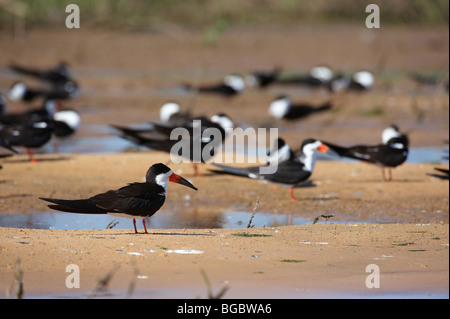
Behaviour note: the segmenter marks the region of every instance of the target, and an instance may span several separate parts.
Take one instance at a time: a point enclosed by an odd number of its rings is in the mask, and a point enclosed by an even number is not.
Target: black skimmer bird
[[[185,124],[192,119],[192,117],[189,111],[182,111],[180,106],[178,102],[169,101],[161,106],[160,111],[160,119],[161,123],[173,126],[180,126]]]
[[[14,101],[19,101],[21,100],[29,102],[35,100],[36,98],[40,98],[52,100],[63,100],[72,99],[78,96],[79,92],[77,85],[71,82],[69,82],[63,85],[51,87],[50,89],[42,89],[30,88],[23,82],[15,82],[11,87],[8,94],[9,98]]]
[[[155,125],[155,130],[164,136],[163,138],[157,138],[142,134],[137,134],[133,133],[128,135],[124,134],[122,137],[138,145],[144,146],[155,150],[169,153],[172,155],[187,159],[193,162],[194,166],[195,175],[199,177],[197,163],[204,163],[209,161],[216,155],[216,151],[225,139],[227,135],[227,130],[233,128],[233,122],[227,115],[222,114],[213,115],[210,120],[204,117],[194,118],[192,121],[181,127],[175,127],[159,125]],[[170,139],[174,129],[180,129],[179,133],[184,133],[177,136],[177,139]],[[216,135],[209,135],[209,133],[216,133]],[[213,132],[212,129],[217,130]]]
[[[227,97],[231,97],[243,92],[245,88],[245,82],[242,76],[235,74],[231,74],[224,77],[223,82],[217,84],[209,85],[205,85],[197,87],[192,87],[188,85],[187,88],[195,91],[201,93],[205,93],[216,94]]]
[[[77,132],[81,124],[81,116],[76,110],[68,108],[63,108],[55,112],[51,120],[53,128],[53,134],[54,138],[53,143],[54,152],[58,154],[59,148],[59,142],[69,139],[71,136]]]
[[[20,113],[10,113],[2,114],[2,110],[0,108],[0,124],[3,124],[7,126],[13,126],[13,129],[16,133],[21,130],[19,127],[33,123],[46,122],[51,122],[51,126],[53,129],[54,136],[58,138],[64,138],[70,136],[78,129],[81,122],[81,118],[78,112],[72,109],[66,108],[61,108],[61,104],[59,101],[51,100],[46,100],[41,108],[31,110]],[[3,107],[3,112],[7,108]],[[0,103],[2,97],[0,94]]]
[[[375,77],[372,72],[368,71],[359,71],[355,73],[350,77],[348,77],[342,74],[337,75],[331,82],[330,80],[329,87],[330,91],[334,92],[349,91],[355,91],[359,92],[368,91],[372,89],[375,83]]]
[[[72,135],[77,131],[81,124],[81,117],[79,113],[75,110],[70,108],[60,108],[58,104],[56,111],[53,114],[52,119],[54,130],[54,135],[58,138],[64,138]]]
[[[332,106],[331,102],[327,102],[320,106],[314,106],[307,104],[302,104],[294,105],[289,97],[285,95],[279,95],[271,104],[269,110],[269,114],[273,117],[277,119],[291,120],[295,120],[309,116],[313,114],[322,112],[330,110]]]
[[[323,86],[327,87],[334,76],[334,72],[330,68],[326,66],[318,66],[313,68],[312,68],[308,74],[300,76],[281,79],[276,80],[276,84],[280,84],[299,85],[311,87],[315,88]]]
[[[260,71],[256,71],[249,73],[246,77],[246,82],[251,86],[255,86],[260,88],[264,88],[277,81],[281,72],[281,68],[276,68],[272,71],[268,72]]]
[[[116,190],[111,190],[91,197],[87,199],[70,200],[47,198],[39,198],[52,204],[47,206],[52,209],[65,212],[89,214],[108,214],[123,217],[133,218],[133,222],[135,233],[138,233],[136,226],[136,218],[142,218],[143,226],[146,234],[148,234],[145,220],[155,214],[162,206],[165,202],[169,181],[183,185],[196,190],[198,189],[182,177],[172,172],[170,168],[163,164],[159,163],[151,166],[146,173],[146,179],[144,183],[131,183]]]
[[[161,106],[160,111],[160,121],[159,123],[152,121],[148,125],[140,127],[126,127],[118,125],[111,124],[110,126],[117,130],[121,132],[122,137],[126,138],[128,136],[136,136],[142,134],[153,133],[157,134],[157,130],[154,127],[158,125],[162,127],[164,126],[177,127],[188,125],[188,123],[192,121],[192,117],[188,111],[182,111],[180,105],[175,102],[169,101]]]
[[[67,64],[61,63],[51,69],[47,70],[41,70],[23,67],[16,65],[10,65],[10,69],[18,73],[35,78],[50,85],[50,89],[35,90],[37,89],[29,89],[24,83],[20,82],[16,83],[10,90],[10,98],[16,100],[24,99],[28,101],[40,96],[49,99],[72,99],[79,95],[79,87],[77,83],[73,78],[70,70]]]
[[[226,134],[225,129],[233,129],[234,125],[231,119],[227,115],[223,113],[218,114],[214,115],[209,119],[204,116],[200,116],[191,118],[181,125],[174,125],[162,123],[153,123],[154,127],[154,131],[159,133],[165,135],[165,137],[169,137],[173,129],[179,128],[183,128],[187,130],[189,134],[193,136],[194,132],[194,128],[200,128],[202,133],[209,128],[216,128],[220,130],[222,134]],[[197,121],[197,123],[193,121]]]
[[[44,81],[49,83],[54,84],[64,83],[69,81],[73,81],[69,67],[66,63],[61,63],[57,65],[52,69],[44,70],[28,68],[13,64],[9,66],[10,69],[18,73],[35,78],[41,81]]]
[[[303,142],[299,151],[293,156],[289,155],[286,159],[277,162],[276,170],[272,173],[264,174],[264,169],[273,164],[273,162],[263,166],[255,166],[243,168],[236,168],[224,165],[213,163],[214,166],[221,169],[221,171],[211,170],[216,173],[233,175],[255,179],[267,180],[272,182],[290,185],[289,191],[291,200],[295,201],[297,200],[294,196],[293,191],[293,187],[307,180],[313,172],[316,158],[316,151],[324,153],[328,151],[328,147],[321,142],[315,139],[306,139]],[[278,147],[279,152],[283,147]]]
[[[37,162],[34,158],[34,153],[33,149],[41,147],[45,144],[50,140],[53,133],[53,126],[51,121],[40,121],[38,122],[30,122],[18,124],[11,125],[0,127],[0,140],[2,140],[6,143],[11,146],[17,146],[26,147],[30,162]]]
[[[41,107],[26,111],[17,113],[10,113],[6,112],[7,106],[6,102],[3,107],[3,112],[1,109],[0,116],[0,123],[7,125],[20,124],[34,122],[44,121],[51,120],[57,108],[58,102],[53,100],[46,100]]]
[[[349,147],[344,147],[326,142],[323,143],[328,146],[330,150],[336,153],[340,156],[358,160],[378,165],[382,167],[382,172],[383,180],[386,180],[385,172],[385,168],[387,168],[389,172],[389,181],[392,181],[392,169],[404,163],[407,159],[409,151],[409,141],[407,136],[401,133],[396,125],[392,125],[385,129],[382,134],[382,144],[371,146],[361,145],[357,145]]]
[[[373,87],[375,83],[375,77],[372,72],[368,71],[358,71],[352,75],[350,83],[348,87],[348,90],[359,91],[367,91],[373,88]]]

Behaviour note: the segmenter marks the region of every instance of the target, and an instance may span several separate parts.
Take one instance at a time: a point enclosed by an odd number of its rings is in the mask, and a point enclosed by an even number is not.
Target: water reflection
[[[129,228],[132,229],[132,220],[128,218],[105,215],[92,215],[56,212],[37,212],[30,214],[0,214],[0,226],[16,228],[49,229],[64,229],[68,230],[81,229],[105,229],[109,224],[117,223],[113,228],[125,229]],[[229,228],[233,229],[242,228],[247,228],[252,215],[252,212],[239,211],[209,212],[196,209],[170,210],[165,209],[159,212],[150,218],[149,229],[179,229],[188,228],[192,229],[211,228]],[[306,219],[292,215],[274,214],[256,213],[251,221],[252,227],[269,227],[287,225],[292,225],[311,224],[311,220]]]

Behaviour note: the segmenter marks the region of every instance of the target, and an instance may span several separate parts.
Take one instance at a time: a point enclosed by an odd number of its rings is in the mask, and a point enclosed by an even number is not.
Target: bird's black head
[[[53,71],[59,74],[67,79],[69,79],[71,78],[70,69],[68,63],[64,62],[60,62],[57,66],[56,65]]]
[[[170,168],[165,165],[161,163],[158,163],[151,166],[147,172],[146,177],[146,183],[155,183],[167,190],[167,182],[169,181],[183,185],[191,188],[197,190],[192,184],[182,177],[172,172]]]
[[[391,128],[397,132],[399,132],[399,128],[397,124],[391,124],[390,127]]]
[[[146,182],[150,182],[155,181],[155,180],[158,175],[165,174],[171,171],[171,169],[165,165],[161,163],[157,163],[157,164],[152,165],[148,170],[146,174]]]
[[[302,150],[306,145],[315,143],[316,141],[317,143],[317,140],[312,138],[307,138],[309,139],[305,139],[302,143],[301,148]]]

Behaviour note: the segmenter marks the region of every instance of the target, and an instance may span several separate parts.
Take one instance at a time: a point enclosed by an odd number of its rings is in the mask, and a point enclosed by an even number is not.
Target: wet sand
[[[202,277],[203,270],[211,281],[214,293],[218,293],[225,286],[229,287],[225,298],[271,298],[386,297],[398,295],[408,298],[417,296],[434,298],[448,295],[448,225],[433,224],[429,225],[401,224],[378,225],[329,224],[325,225],[291,226],[245,230],[197,229],[153,230],[150,235],[136,235],[129,230],[78,230],[74,231],[52,230],[1,229],[2,243],[1,280],[3,292],[14,280],[16,258],[20,257],[20,266],[23,271],[25,297],[42,296],[56,297],[60,296],[85,297],[95,289],[99,280],[111,271],[116,270],[108,286],[109,292],[120,298],[125,297],[130,284],[136,280],[134,297],[166,298],[207,298],[207,289]],[[80,288],[67,289],[65,282],[70,273],[65,271],[68,264],[77,264],[80,270]],[[373,271],[366,272],[366,267],[372,264],[378,265],[380,273],[380,288],[367,289],[365,280]],[[240,233],[265,237],[241,237]]]

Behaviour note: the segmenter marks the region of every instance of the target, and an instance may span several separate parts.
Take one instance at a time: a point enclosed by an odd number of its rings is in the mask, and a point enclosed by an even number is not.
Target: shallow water
[[[140,147],[126,140],[114,135],[100,135],[102,136],[84,137],[79,137],[75,136],[69,139],[57,142],[58,148],[58,153],[63,154],[69,154],[73,153],[84,154],[96,154],[119,153],[139,149],[143,151],[151,151],[144,147]],[[408,156],[407,163],[448,163],[448,160],[444,159],[445,151],[440,147],[419,147],[417,148],[411,148]],[[328,160],[353,161],[353,160],[325,154],[319,153],[317,157],[320,160]],[[257,148],[238,148],[237,149],[242,149],[244,153],[243,155],[255,157],[258,153]],[[113,129],[107,127],[97,126],[92,126],[91,130],[96,132],[103,133],[112,132]],[[39,150],[45,153],[52,153],[54,150],[54,145],[49,143]],[[265,154],[265,149],[259,151],[259,154]]]
[[[133,229],[132,219],[123,217],[118,217],[107,215],[91,215],[59,212],[36,212],[28,214],[0,214],[0,226],[16,228],[49,229],[62,229],[66,230],[87,229],[105,229],[111,224],[115,224],[114,228],[126,228]],[[165,211],[154,215],[147,224],[147,229],[175,229],[192,228],[196,229],[203,228],[225,228],[230,229],[247,228],[252,214],[251,212],[237,211],[226,211],[222,213],[213,212],[209,215],[203,214],[200,215],[195,212],[178,214],[173,211]],[[256,213],[253,217],[251,224],[255,227],[270,227],[288,225],[297,225],[312,224],[311,220],[291,215],[274,214]],[[137,227],[142,229],[142,224],[138,220]]]

